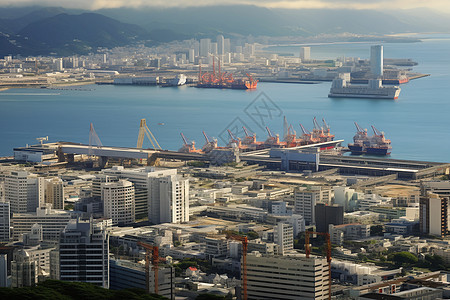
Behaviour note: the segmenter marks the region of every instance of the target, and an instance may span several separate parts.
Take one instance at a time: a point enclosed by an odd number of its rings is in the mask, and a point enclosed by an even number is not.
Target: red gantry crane
[[[236,235],[232,234],[227,234],[227,238],[242,242],[243,249],[242,250],[242,288],[243,300],[247,300],[248,299],[247,290],[247,258],[248,242],[248,238],[245,236]]]
[[[153,246],[142,242],[138,242],[137,245],[142,247],[144,248],[146,252],[145,257],[145,261],[146,283],[146,289],[149,294],[150,292],[150,282],[149,284],[150,276],[150,269],[149,271],[150,261],[151,261],[153,267],[152,268],[154,272],[154,294],[158,294],[159,290],[158,289],[159,286],[158,281],[158,264],[160,259],[159,256],[159,249],[157,246]]]
[[[309,244],[310,239],[310,235],[321,235],[325,236],[326,240],[327,247],[326,251],[327,255],[328,269],[329,284],[328,299],[331,299],[331,259],[332,261],[331,254],[331,247],[330,234],[325,232],[320,232],[306,231],[305,234],[305,250],[306,258],[309,258],[311,253],[310,242]]]

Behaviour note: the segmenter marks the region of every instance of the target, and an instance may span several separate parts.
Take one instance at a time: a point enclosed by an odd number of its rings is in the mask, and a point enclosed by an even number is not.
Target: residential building
[[[337,225],[329,224],[329,232],[332,245],[333,244],[339,245],[339,246],[343,245],[343,240],[350,240],[361,239],[366,238],[370,236],[370,225],[366,225],[355,223],[351,224],[347,224]]]
[[[206,243],[206,249],[205,253],[211,257],[215,257],[226,256],[228,252],[228,240],[224,237],[219,238],[213,237],[205,237],[204,240]]]
[[[429,193],[427,197],[421,197],[419,206],[420,212],[420,232],[426,234],[439,236],[443,237],[447,235],[449,231],[449,198],[445,197],[441,197],[436,194]]]
[[[21,249],[21,250],[16,251],[14,255],[14,259],[11,264],[12,282],[10,287],[17,288],[29,286],[33,286],[37,283],[36,262],[32,260],[29,254],[25,250]]]
[[[331,224],[336,225],[340,225],[344,223],[344,210],[342,206],[336,205],[327,205],[323,203],[319,203],[315,205],[316,225],[316,231],[321,232],[328,232],[329,226]]]
[[[265,256],[256,252],[247,255],[247,294],[249,300],[274,299],[288,299],[323,300],[328,299],[329,289],[330,284],[328,275],[329,267],[326,259],[313,256],[307,259],[304,255],[300,256]]]
[[[294,212],[303,216],[305,220],[306,225],[314,224],[316,220],[315,219],[315,213],[314,208],[317,203],[325,203],[329,204],[331,201],[331,190],[325,187],[313,187],[309,188],[300,188],[295,191],[294,195],[295,205]]]
[[[106,230],[90,221],[81,221],[77,219],[69,222],[61,234],[59,248],[59,260],[60,266],[59,270],[60,280],[65,281],[78,281],[91,283],[105,288],[109,288],[109,235]]]
[[[104,217],[112,219],[112,223],[122,225],[130,224],[135,222],[135,190],[132,182],[124,180],[120,180],[117,182],[109,182],[101,184],[102,193],[102,197]]]
[[[294,240],[294,233],[293,228],[290,224],[284,223],[279,223],[274,228],[274,243],[278,245],[278,254],[280,255],[284,255],[292,250],[293,250]]]
[[[53,178],[51,179],[46,179],[45,182],[45,203],[49,203],[52,204],[52,208],[55,209],[64,209],[64,202],[65,198],[64,189],[64,185],[63,181],[59,178]]]

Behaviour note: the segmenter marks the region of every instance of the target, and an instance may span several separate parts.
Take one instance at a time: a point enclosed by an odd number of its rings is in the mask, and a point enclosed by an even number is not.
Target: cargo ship
[[[371,79],[368,81],[368,85],[361,85],[349,84],[347,80],[343,78],[339,78],[333,80],[328,97],[333,98],[360,98],[383,99],[398,99],[401,90],[399,86],[382,86],[382,79]]]
[[[241,89],[245,90],[250,89],[256,89],[257,87],[258,80],[253,79],[251,75],[247,74],[247,78],[237,79],[233,78],[233,74],[226,72],[221,72],[220,59],[219,62],[218,72],[216,72],[215,67],[215,60],[213,57],[213,68],[212,72],[208,72],[202,73],[201,64],[199,67],[199,73],[198,82],[196,87],[201,88],[208,88],[231,89]]]
[[[368,137],[367,129],[362,129],[355,121],[355,124],[357,131],[354,137],[353,136],[354,143],[347,145],[352,154],[357,154],[355,155],[363,154],[378,155],[385,156],[390,155],[392,147],[390,140],[385,138],[384,133],[376,129],[373,125],[371,126],[374,133],[372,136]]]

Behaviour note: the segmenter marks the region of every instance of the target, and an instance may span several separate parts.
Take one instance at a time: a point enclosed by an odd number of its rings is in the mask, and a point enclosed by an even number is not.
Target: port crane
[[[181,136],[183,141],[183,146],[179,151],[179,152],[188,153],[200,153],[203,151],[195,148],[195,141],[193,141],[189,142],[183,133],[180,133]]]
[[[206,131],[202,131],[203,134],[205,138],[205,144],[202,148],[202,152],[206,153],[210,152],[218,147],[218,144],[217,139],[213,138],[211,138],[204,132]]]
[[[146,123],[146,119],[141,119],[140,122],[140,127],[138,136],[137,147],[138,149],[142,149],[143,143],[145,136],[147,136],[153,147],[153,149],[157,149],[162,150],[162,149],[159,144],[155,137],[148,127]]]
[[[326,254],[328,266],[328,276],[329,280],[328,289],[328,299],[331,300],[331,281],[332,283],[331,276],[331,259],[332,261],[331,252],[331,245],[330,234],[325,232],[306,231],[305,234],[305,250],[306,258],[309,258],[311,253],[310,242],[310,235],[320,235],[325,236],[326,242]]]
[[[242,288],[243,300],[247,300],[248,299],[247,290],[247,260],[248,242],[248,238],[245,236],[236,235],[232,234],[227,234],[227,238],[230,239],[242,242],[242,248],[243,246],[242,253]]]
[[[156,246],[151,245],[138,241],[137,245],[142,247],[144,248],[146,252],[145,257],[145,262],[146,284],[146,289],[149,294],[150,292],[150,260],[152,264],[152,269],[154,272],[154,290],[155,294],[158,294],[159,290],[158,275],[159,266],[158,265],[160,260],[159,253],[159,248]]]
[[[237,145],[239,149],[240,148],[242,147],[241,143],[241,139],[237,137],[228,129],[227,130],[227,131],[230,137],[230,142],[229,140],[228,146],[231,147],[233,143]]]

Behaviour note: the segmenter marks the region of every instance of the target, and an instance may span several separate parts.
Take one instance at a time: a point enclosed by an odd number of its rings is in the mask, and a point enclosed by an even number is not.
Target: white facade
[[[335,187],[333,188],[334,194],[334,204],[337,204],[344,207],[345,212],[349,211],[349,203],[352,199],[355,192],[355,190],[348,187],[340,186],[339,187]]]
[[[293,214],[289,219],[287,222],[293,227],[293,231],[294,237],[298,237],[296,236],[301,232],[305,232],[305,221],[303,216],[298,214]]]
[[[120,180],[116,182],[103,183],[101,187],[102,191],[102,197],[104,217],[112,219],[112,224],[130,224],[135,222],[135,190],[132,182],[124,180]]]
[[[375,45],[371,47],[370,64],[370,68],[371,72],[374,77],[378,78],[383,76],[383,46],[381,45]]]
[[[218,35],[217,37],[218,53],[220,55],[226,54],[225,53],[225,40],[223,35]]]
[[[44,182],[44,178],[33,175],[29,175],[26,171],[12,171],[5,175],[5,201],[9,202],[11,206],[11,213],[21,213],[32,212],[44,204],[44,193],[45,187]]]
[[[309,47],[301,47],[300,50],[300,59],[303,61],[301,62],[306,61],[307,61],[311,59],[310,54],[311,48]]]
[[[274,229],[274,241],[278,246],[278,252],[281,256],[287,253],[292,250],[293,250],[294,240],[294,232],[293,228],[290,224],[284,223],[279,223]]]
[[[199,55],[202,57],[206,57],[208,56],[210,52],[210,48],[211,40],[209,39],[201,39],[200,42],[200,51]]]
[[[328,299],[329,287],[330,284],[328,276],[329,267],[326,259],[314,257],[307,258],[304,256],[264,256],[257,253],[247,254],[247,292],[249,300],[256,299],[278,299],[295,300],[299,299],[310,300],[324,300]]]
[[[316,204],[320,202],[329,204],[331,201],[331,192],[329,189],[318,187],[313,187],[310,189],[305,188],[301,189],[297,189],[294,194],[295,206],[294,212],[303,216],[307,225],[315,223],[315,212],[314,208]]]
[[[59,259],[60,266],[59,270],[60,280],[65,281],[78,281],[91,283],[105,288],[109,288],[109,236],[107,232],[99,226],[89,222],[80,221],[72,219],[61,234],[60,242]],[[81,252],[80,249],[87,249]]]

